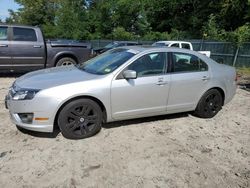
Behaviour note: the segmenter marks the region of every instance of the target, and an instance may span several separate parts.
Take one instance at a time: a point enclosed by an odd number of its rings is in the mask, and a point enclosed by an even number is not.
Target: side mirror
[[[137,78],[137,74],[136,71],[132,70],[127,70],[123,72],[123,75],[125,79],[136,79]]]

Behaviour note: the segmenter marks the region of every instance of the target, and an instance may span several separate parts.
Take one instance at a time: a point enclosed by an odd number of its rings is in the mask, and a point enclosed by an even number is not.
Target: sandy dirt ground
[[[9,118],[8,112],[4,107],[4,97],[14,78],[0,78],[0,188],[31,187],[81,187],[85,188],[92,187],[117,187],[137,188],[144,187],[203,187],[220,187],[245,188],[250,187],[250,92],[239,89],[233,100],[220,111],[218,115],[212,119],[200,119],[186,113],[119,122],[105,125],[101,132],[94,137],[82,140],[67,140],[58,132],[51,134],[18,131]]]

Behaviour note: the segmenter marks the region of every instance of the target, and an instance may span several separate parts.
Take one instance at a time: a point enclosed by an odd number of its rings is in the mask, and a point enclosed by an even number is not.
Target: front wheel
[[[221,94],[217,89],[212,89],[208,91],[202,96],[202,97],[199,102],[194,113],[197,116],[203,118],[211,118],[213,117],[222,109],[223,101]]]
[[[58,124],[61,131],[64,137],[71,139],[81,139],[93,136],[94,135],[98,132],[100,131],[102,122],[102,111],[98,104],[95,102],[89,99],[79,99],[72,101],[64,106],[62,110],[60,112],[58,118]]]

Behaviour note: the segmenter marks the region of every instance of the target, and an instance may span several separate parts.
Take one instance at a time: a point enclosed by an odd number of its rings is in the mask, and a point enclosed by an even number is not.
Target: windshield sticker
[[[109,72],[112,70],[110,68],[106,68],[104,71],[108,73]]]

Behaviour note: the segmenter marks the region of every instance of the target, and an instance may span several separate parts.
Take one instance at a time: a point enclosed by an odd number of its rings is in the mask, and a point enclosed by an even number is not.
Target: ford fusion
[[[229,102],[235,94],[236,90],[236,73],[234,68],[226,65],[219,64],[207,57],[197,52],[183,49],[173,48],[150,48],[134,46],[113,49],[82,64],[46,69],[29,73],[17,79],[10,88],[5,100],[6,106],[9,110],[12,122],[19,127],[30,130],[44,132],[53,132],[55,126],[59,127],[64,137],[72,139],[79,139],[92,136],[100,130],[103,123],[121,120],[145,117],[150,116],[193,111],[196,116],[203,118],[212,118],[221,110],[222,106]]]

